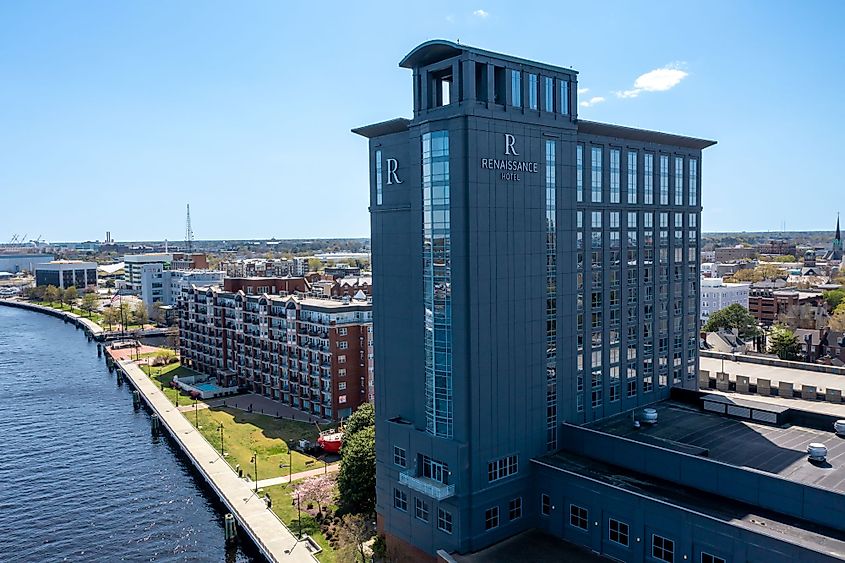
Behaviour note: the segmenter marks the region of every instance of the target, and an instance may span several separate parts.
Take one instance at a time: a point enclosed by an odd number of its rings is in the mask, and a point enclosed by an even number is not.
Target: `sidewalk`
[[[326,467],[320,467],[316,469],[294,473],[290,478],[294,481],[311,477],[322,475],[325,473],[333,473],[339,471],[340,463],[338,462],[329,465]],[[258,487],[261,488],[288,483],[289,481],[289,476],[283,476],[258,481]]]

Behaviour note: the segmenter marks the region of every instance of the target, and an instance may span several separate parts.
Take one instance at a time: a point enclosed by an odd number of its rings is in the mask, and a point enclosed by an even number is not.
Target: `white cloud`
[[[473,15],[480,18],[484,19],[488,17],[489,17],[490,13],[482,9],[478,9],[473,12]]]
[[[578,94],[585,94],[589,92],[589,88],[578,88],[577,91]]]
[[[590,107],[603,102],[606,101],[604,97],[599,96],[595,96],[587,100],[580,102],[580,106],[585,108]]]
[[[643,92],[651,92],[666,91],[678,85],[689,73],[679,68],[679,64],[672,64],[664,67],[652,70],[639,76],[635,81],[632,89],[616,92],[617,97],[622,98],[632,98],[636,97]]]

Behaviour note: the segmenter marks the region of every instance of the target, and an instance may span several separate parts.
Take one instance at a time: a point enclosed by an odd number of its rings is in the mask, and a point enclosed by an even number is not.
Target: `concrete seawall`
[[[0,299],[0,305],[24,309],[50,315],[62,319],[66,322],[74,324],[78,328],[84,329],[89,336],[96,340],[102,340],[106,332],[98,325],[92,321],[72,312],[59,310],[53,308],[13,299]]]
[[[190,461],[199,475],[217,496],[266,559],[273,562],[313,563],[317,561],[309,549],[308,541],[298,541],[282,522],[266,505],[264,500],[255,495],[251,485],[239,477],[222,457],[178,410],[140,368],[129,360],[114,362],[115,366],[139,393],[151,411],[158,416],[162,426]],[[273,499],[279,503],[286,499]]]

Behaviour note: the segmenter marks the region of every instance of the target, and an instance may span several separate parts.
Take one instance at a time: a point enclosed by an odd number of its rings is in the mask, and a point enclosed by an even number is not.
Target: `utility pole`
[[[193,249],[193,233],[191,225],[190,208],[190,204],[187,204],[186,225],[186,229],[185,242],[186,250],[188,254],[192,253]]]

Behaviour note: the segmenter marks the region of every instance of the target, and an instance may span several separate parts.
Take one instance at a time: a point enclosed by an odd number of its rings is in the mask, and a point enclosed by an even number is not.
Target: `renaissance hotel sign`
[[[522,160],[514,158],[481,158],[481,168],[483,169],[500,172],[500,179],[508,181],[521,181],[521,173],[529,173],[533,174],[539,172],[539,163]],[[515,147],[515,137],[511,134],[504,134],[505,140],[505,157],[516,157],[520,156]]]

